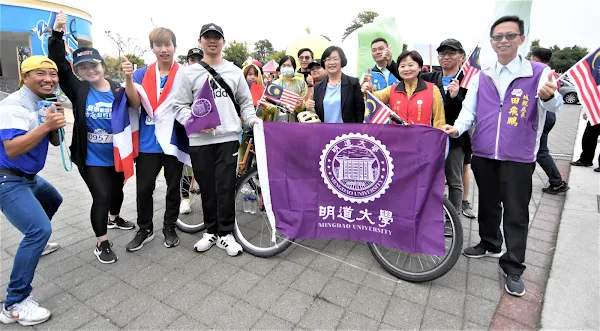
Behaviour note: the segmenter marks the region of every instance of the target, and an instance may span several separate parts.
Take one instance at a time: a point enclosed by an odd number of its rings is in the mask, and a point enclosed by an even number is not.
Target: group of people
[[[491,44],[498,56],[496,63],[473,78],[467,89],[459,87],[464,75],[457,75],[466,54],[458,40],[446,39],[437,50],[443,72],[422,73],[423,60],[417,51],[404,51],[394,62],[385,38],[372,41],[372,52],[376,65],[360,79],[341,73],[347,62],[343,49],[329,46],[317,60],[307,47],[298,53],[300,69],[292,56],[283,56],[279,62],[280,77],[274,83],[301,95],[293,112],[312,112],[324,123],[363,123],[365,116],[364,93],[371,92],[407,122],[429,125],[443,130],[452,138],[446,169],[450,200],[458,211],[471,212],[464,205],[464,168],[472,154],[472,167],[480,191],[478,219],[481,242],[463,251],[466,256],[476,258],[487,256],[500,257],[500,266],[507,275],[505,288],[511,295],[524,295],[523,272],[529,215],[532,175],[547,115],[559,110],[562,103],[553,74],[546,65],[529,61],[518,55],[518,47],[525,41],[523,21],[513,15],[497,19],[490,31]],[[170,248],[180,243],[174,226],[180,212],[190,212],[183,203],[180,183],[182,176],[193,176],[199,185],[206,231],[193,248],[201,253],[216,245],[232,257],[243,251],[232,235],[235,219],[235,179],[242,124],[251,127],[261,121],[293,121],[269,106],[258,105],[259,119],[250,90],[251,83],[264,83],[260,66],[249,62],[242,70],[221,56],[226,37],[220,26],[210,23],[201,27],[198,47],[188,51],[188,67],[181,66],[173,60],[177,43],[174,32],[165,28],[156,28],[149,34],[149,43],[157,61],[136,71],[126,58],[121,58],[125,79],[124,88],[128,106],[140,109],[139,152],[136,161],[137,232],[126,246],[127,251],[137,251],[154,238],[152,197],[158,175],[163,168],[167,186],[163,233],[165,247]],[[2,323],[38,324],[50,318],[50,311],[31,300],[31,284],[40,256],[56,250],[60,246],[48,242],[51,232],[50,221],[63,200],[57,190],[37,174],[44,166],[49,144],[60,145],[57,130],[67,125],[60,102],[55,102],[52,110],[43,118],[38,115],[38,103],[52,96],[58,84],[73,103],[74,118],[71,157],[92,195],[91,222],[97,241],[93,252],[101,263],[112,263],[118,260],[107,235],[107,228],[134,229],[135,224],[118,216],[123,200],[124,174],[115,169],[111,115],[113,103],[123,87],[105,77],[106,66],[97,49],[84,47],[73,52],[74,70],[65,57],[62,27],[68,18],[62,12],[57,17],[49,44],[49,57],[33,56],[22,62],[22,88],[0,103],[0,208],[9,221],[25,235],[17,251],[0,319]],[[183,126],[190,117],[196,96],[207,80],[211,86],[222,125],[187,135]],[[499,226],[503,218],[507,252],[501,250],[503,238]]]

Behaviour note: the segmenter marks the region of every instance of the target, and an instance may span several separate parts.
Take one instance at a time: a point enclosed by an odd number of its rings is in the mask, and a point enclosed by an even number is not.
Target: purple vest
[[[533,73],[532,77],[522,77],[514,79],[508,86],[503,100],[500,100],[498,89],[492,78],[482,71],[480,75],[479,87],[477,93],[476,116],[477,123],[472,139],[473,155],[491,159],[528,163],[535,162],[536,155],[535,150],[539,120],[538,113],[537,96],[539,80],[543,71],[546,66],[542,64],[531,62]]]

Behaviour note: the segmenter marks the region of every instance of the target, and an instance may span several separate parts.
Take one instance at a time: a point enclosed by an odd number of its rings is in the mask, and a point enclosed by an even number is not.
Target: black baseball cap
[[[312,70],[313,67],[318,66],[323,66],[321,65],[321,61],[320,59],[316,59],[312,61],[307,67],[308,70]]]
[[[204,53],[202,49],[198,48],[193,48],[189,50],[187,54],[187,59],[194,55],[198,55],[202,58],[204,57]]]
[[[73,65],[76,66],[81,63],[88,62],[98,64],[103,62],[103,59],[100,54],[95,48],[87,47],[81,47],[74,51],[72,57],[73,55]]]
[[[459,51],[463,53],[465,53],[461,43],[457,40],[452,38],[450,38],[441,42],[441,43],[437,49],[436,51],[438,52],[444,47],[448,47]]]
[[[200,32],[200,37],[206,33],[210,31],[214,31],[218,33],[224,38],[224,34],[222,28],[219,26],[213,23],[209,23],[204,25],[203,25]]]

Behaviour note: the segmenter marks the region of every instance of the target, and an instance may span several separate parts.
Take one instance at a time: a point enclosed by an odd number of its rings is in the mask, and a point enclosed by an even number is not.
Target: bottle
[[[249,213],[252,214],[256,214],[257,212],[257,199],[255,194],[253,193],[255,192],[250,192],[249,195],[248,203],[249,205]]]
[[[247,184],[242,187],[241,192],[243,196],[243,209],[244,213],[249,213],[250,211],[250,204],[249,197],[250,189],[249,191],[248,186]]]

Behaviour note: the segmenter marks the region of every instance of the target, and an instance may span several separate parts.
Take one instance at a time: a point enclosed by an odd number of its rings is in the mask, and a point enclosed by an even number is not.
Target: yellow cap
[[[54,61],[50,60],[48,57],[42,56],[36,56],[38,55],[29,57],[22,62],[21,67],[21,74],[29,72],[33,70],[40,69],[53,69],[58,71],[57,66]],[[19,86],[23,86],[24,82],[22,78],[21,78]]]

